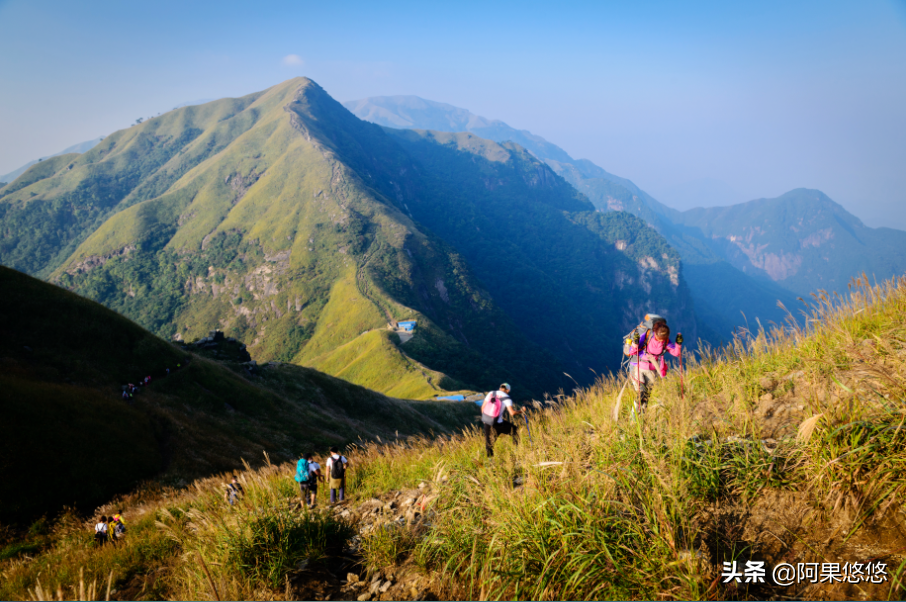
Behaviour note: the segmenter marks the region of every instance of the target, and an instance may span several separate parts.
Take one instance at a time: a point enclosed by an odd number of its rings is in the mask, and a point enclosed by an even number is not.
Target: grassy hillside
[[[265,452],[275,459],[290,459],[305,449],[319,449],[364,438],[453,429],[475,414],[473,409],[447,404],[414,404],[390,398],[306,368],[283,364],[249,369],[237,363],[211,361],[161,339],[99,304],[15,271],[0,267],[0,408],[0,478],[6,493],[0,497],[0,522],[58,511],[65,504],[88,508],[149,478],[173,484],[242,465],[242,459],[257,465]],[[128,403],[121,399],[121,385],[137,382],[151,374],[153,382]],[[36,478],[37,469],[50,472],[47,478]]]
[[[363,125],[311,81],[299,78],[254,95],[175,110],[110,136],[62,170],[35,182],[28,172],[0,193],[0,262],[44,276],[124,314],[161,337],[192,340],[217,327],[248,342],[252,353],[264,360],[312,362],[371,388],[386,387],[424,397],[465,387],[491,388],[503,380],[519,380],[522,394],[540,394],[568,383],[550,356],[527,341],[474,278],[460,257],[376,190],[344,151],[351,145],[364,145],[367,153],[379,153],[384,148],[358,136]],[[355,346],[356,338],[401,319],[418,319],[416,338],[403,349],[388,337],[379,345]],[[338,358],[351,343],[366,355],[356,360],[367,369],[351,369]],[[475,347],[478,335],[509,341],[507,349]],[[392,385],[382,372],[390,366],[410,366]],[[377,132],[385,147],[390,138]],[[541,368],[519,372],[527,364]]]
[[[498,442],[494,462],[485,460],[481,438],[475,431],[436,442],[414,440],[386,445],[367,445],[348,455],[356,467],[348,485],[354,499],[348,507],[311,514],[291,509],[296,500],[288,465],[243,474],[248,498],[237,510],[220,501],[218,480],[205,481],[182,493],[135,496],[121,502],[135,523],[127,545],[99,550],[91,546],[87,526],[69,520],[57,526],[34,559],[4,562],[0,597],[22,600],[35,590],[73,592],[83,569],[85,582],[111,586],[134,597],[206,598],[216,589],[223,598],[355,597],[384,599],[375,582],[393,597],[560,599],[889,599],[903,596],[906,540],[900,504],[906,483],[902,400],[906,387],[906,365],[903,361],[906,306],[906,278],[871,288],[863,278],[845,305],[821,296],[813,307],[811,329],[759,334],[689,366],[682,384],[675,372],[658,384],[643,422],[629,416],[632,395],[610,379],[531,414],[531,438],[514,448],[507,437]],[[863,577],[781,586],[769,579],[775,565],[810,563],[859,563]],[[724,583],[723,562],[764,562],[768,578],[764,583]],[[358,566],[340,549],[359,530]],[[356,580],[338,581],[323,570],[332,566],[356,573]],[[297,539],[279,539],[279,534],[301,534]]]

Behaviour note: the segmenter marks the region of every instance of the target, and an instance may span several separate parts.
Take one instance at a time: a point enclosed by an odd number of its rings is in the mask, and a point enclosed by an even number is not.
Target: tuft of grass
[[[387,567],[400,564],[414,552],[418,544],[419,538],[410,528],[395,522],[385,522],[376,526],[361,538],[360,551],[365,559],[366,567],[369,572],[379,571]]]

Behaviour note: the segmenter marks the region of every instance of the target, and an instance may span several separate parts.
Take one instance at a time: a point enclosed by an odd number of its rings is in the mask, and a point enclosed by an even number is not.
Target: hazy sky
[[[682,206],[697,197],[713,205],[779,194],[796,187],[820,188],[870,225],[906,226],[906,1],[698,3],[510,2],[274,2],[236,3],[41,1],[0,0],[0,175],[36,158],[115,130],[186,101],[240,95],[260,90],[297,75],[310,76],[340,101],[376,95],[411,94],[456,105],[544,136],[578,158],[588,158],[611,172],[630,179],[667,204]]]

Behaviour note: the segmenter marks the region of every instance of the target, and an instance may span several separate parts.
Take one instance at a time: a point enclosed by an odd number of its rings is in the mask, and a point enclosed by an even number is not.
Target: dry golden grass
[[[417,532],[370,535],[362,545],[366,564],[408,563],[447,580],[446,595],[470,598],[585,599],[688,599],[793,597],[874,599],[903,596],[903,520],[899,509],[906,483],[906,405],[906,278],[875,286],[860,278],[846,301],[819,294],[805,314],[807,328],[793,325],[739,337],[727,350],[703,350],[697,361],[687,357],[683,396],[676,371],[658,384],[643,421],[630,417],[632,393],[619,376],[603,377],[591,388],[545,400],[530,412],[531,439],[524,431],[519,447],[505,437],[497,442],[494,461],[486,460],[479,431],[473,427],[458,435],[366,444],[349,451],[351,504],[426,481],[433,491],[424,523]],[[3,562],[0,598],[26,598],[54,592],[74,593],[80,582],[99,584],[89,592],[99,596],[113,570],[112,589],[137,597],[214,598],[283,599],[292,593],[285,580],[297,558],[322,558],[355,527],[329,514],[301,513],[290,466],[269,466],[241,473],[247,496],[237,508],[222,501],[222,478],[202,479],[186,490],[141,491],[118,502],[135,521],[125,547],[93,549],[85,525],[62,521],[44,552]],[[885,583],[781,588],[770,584],[733,588],[719,580],[722,561],[751,559],[778,562],[884,560],[890,577]],[[281,534],[305,532],[305,546],[291,545]]]

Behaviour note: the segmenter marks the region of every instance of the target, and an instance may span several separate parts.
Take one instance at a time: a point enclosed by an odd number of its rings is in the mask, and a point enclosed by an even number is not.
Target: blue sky
[[[667,204],[725,204],[762,196],[775,196],[795,187],[820,188],[870,225],[906,226],[906,1],[710,3],[500,2],[320,2],[192,3],[72,2],[0,0],[0,174],[30,160],[115,130],[186,101],[240,95],[263,89],[296,75],[307,75],[341,101],[376,95],[411,94],[456,105],[543,136],[579,158],[588,158],[613,173],[629,178]]]

